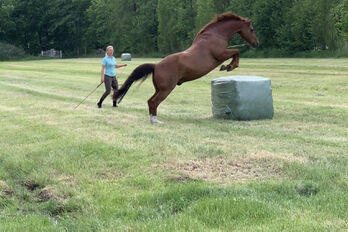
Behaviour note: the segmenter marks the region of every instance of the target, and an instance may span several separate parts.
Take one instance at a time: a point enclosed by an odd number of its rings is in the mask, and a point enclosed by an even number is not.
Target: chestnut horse
[[[253,47],[258,47],[258,41],[255,35],[251,24],[251,20],[227,12],[216,16],[215,19],[203,27],[196,36],[192,44],[187,50],[167,56],[157,64],[153,64],[149,63],[138,66],[131,74],[119,90],[114,92],[113,99],[120,102],[134,81],[146,78],[149,74],[153,73],[153,84],[155,89],[155,93],[148,101],[148,105],[151,123],[160,123],[157,119],[157,108],[162,101],[169,95],[176,85],[180,85],[185,82],[194,80],[201,77],[214,69],[228,59],[232,58],[231,62],[227,65],[222,65],[220,71],[224,70],[231,71],[239,66],[239,50],[228,48],[228,41],[236,32]]]

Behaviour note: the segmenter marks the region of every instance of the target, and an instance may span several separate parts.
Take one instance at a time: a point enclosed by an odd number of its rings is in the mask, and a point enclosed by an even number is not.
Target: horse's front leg
[[[227,65],[222,65],[220,69],[220,71],[227,70],[228,72],[231,71],[239,66],[239,61],[240,51],[236,49],[226,49],[223,54],[224,61],[230,58],[232,58],[231,62]]]

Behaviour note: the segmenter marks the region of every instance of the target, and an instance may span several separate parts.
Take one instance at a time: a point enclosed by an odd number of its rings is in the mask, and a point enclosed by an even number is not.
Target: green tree
[[[255,4],[255,0],[246,0],[242,1],[238,0],[230,0],[230,4],[229,5],[226,9],[226,11],[230,11],[240,16],[252,19],[254,14],[254,11],[252,6]]]
[[[14,0],[14,8],[11,16],[16,26],[15,33],[9,36],[15,38],[16,45],[22,45],[27,52],[34,55],[40,53],[40,51],[52,48],[64,50],[65,53],[72,55],[72,54],[79,55],[81,49],[86,48],[86,44],[85,35],[87,27],[86,10],[89,6],[90,0],[28,0],[24,1],[20,0]]]
[[[87,30],[86,35],[89,45],[95,48],[103,48],[107,44],[111,44],[112,39],[111,37],[112,31],[112,27],[109,25],[113,25],[113,15],[110,14],[110,0],[92,0],[90,6],[86,11],[89,24]]]
[[[156,52],[158,49],[157,43],[157,39],[158,21],[156,12],[157,6],[157,0],[139,0],[135,3],[135,19],[134,26],[135,32],[132,36],[136,37],[135,43],[130,46],[131,48],[134,47],[134,51],[132,48],[130,52],[143,53],[147,53]]]
[[[219,13],[223,13],[227,11],[231,11],[231,8],[234,6],[231,4],[231,0],[213,0],[214,8],[216,12],[216,13],[221,14]]]
[[[281,48],[278,40],[279,33],[279,29],[286,23],[285,14],[290,8],[292,0],[281,0],[283,1],[275,0],[256,0],[253,5],[253,14],[252,18],[254,21],[254,27],[257,32],[260,43],[260,48]]]
[[[136,22],[136,18],[135,20],[137,7],[135,0],[117,0],[112,3],[112,21],[111,25],[109,25],[112,29],[111,38],[112,36],[112,44],[117,46],[116,51],[125,52],[133,52],[137,49],[133,46],[137,43]]]
[[[187,0],[183,1],[179,0],[158,0],[157,12],[158,18],[158,43],[159,51],[166,54],[175,52],[183,50],[187,48],[192,42],[195,32],[194,17],[196,13],[195,6],[195,1],[191,0]]]
[[[115,26],[112,34],[114,39],[116,37],[117,42],[120,52],[129,52],[136,53],[151,52],[157,49],[156,47],[157,45],[156,37],[157,33],[157,18],[156,13],[157,1],[135,0],[118,0],[115,12]]]
[[[295,1],[291,7],[286,13],[286,18],[285,23],[278,28],[277,32],[278,38],[277,38],[280,48],[293,52],[294,51],[305,51],[312,50],[315,46],[311,29],[312,24],[312,20],[315,13],[312,6],[310,1],[306,0],[300,1],[295,0]]]
[[[214,4],[213,0],[197,0],[197,7],[196,26],[196,30],[197,32],[205,25],[212,20],[216,13],[215,5]]]
[[[317,47],[323,50],[327,49],[327,48],[331,49],[335,49],[337,44],[337,33],[336,29],[334,25],[334,19],[330,13],[330,12],[333,7],[333,5],[336,0],[311,0],[312,5],[315,13],[313,17],[311,25],[311,29],[313,37],[314,42]]]
[[[0,0],[0,41],[5,41],[12,42],[13,38],[11,38],[10,39],[9,34],[14,34],[15,30],[15,24],[11,17],[14,8],[13,1],[11,0]]]
[[[23,48],[30,54],[37,54],[42,50],[53,48],[63,50],[65,55],[78,56],[87,52],[87,48],[103,48],[110,44],[116,46],[116,52],[150,53],[159,51],[166,54],[184,50],[190,45],[197,32],[218,13],[230,11],[243,17],[247,17],[253,20],[254,29],[260,41],[261,49],[276,49],[288,51],[305,51],[329,49],[336,49],[339,45],[339,41],[348,41],[348,0],[204,0],[25,0],[0,0],[0,41],[6,41]],[[229,43],[233,44],[244,43],[239,36],[234,36]]]
[[[57,49],[63,50],[65,54],[79,56],[81,52],[86,53],[87,45],[87,41],[86,37],[88,25],[87,15],[86,11],[89,7],[90,3],[90,0],[50,0],[49,3],[49,20],[48,18],[49,26],[49,33],[51,38],[50,45]]]
[[[331,9],[333,8],[335,0],[295,0],[289,10],[284,12],[285,18],[284,24],[278,26],[277,33],[276,33],[279,45],[283,50],[294,51],[310,51],[316,49],[335,49],[338,39],[338,35],[334,25],[334,19],[330,13]]]
[[[48,11],[47,13],[48,6],[48,2],[45,0],[30,0],[24,1],[18,0],[14,0],[14,8],[11,17],[16,26],[14,34],[10,34],[10,37],[14,39],[15,44],[23,47],[27,53],[36,55],[44,48],[47,46],[48,42]]]
[[[157,51],[157,30],[158,26],[156,10],[157,6],[157,0],[141,0],[137,1],[131,0],[93,0],[87,12],[90,24],[88,28],[87,37],[90,44],[95,47],[104,47],[110,44],[116,46],[116,53],[124,52],[141,53],[148,53]]]
[[[180,50],[184,50],[189,47],[192,43],[194,38],[196,35],[195,24],[194,24],[197,13],[196,6],[195,8],[196,2],[196,0],[183,0],[180,8],[178,8],[178,21],[176,26],[178,31],[177,35],[179,38],[179,48]]]
[[[338,2],[336,6],[332,8],[331,13],[332,19],[333,17],[335,27],[339,37],[343,40],[343,41],[348,42],[348,0],[340,0],[342,1]]]

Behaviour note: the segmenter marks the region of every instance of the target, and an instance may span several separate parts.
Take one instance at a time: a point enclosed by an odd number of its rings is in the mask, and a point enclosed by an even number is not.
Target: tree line
[[[47,50],[53,48],[64,51],[66,56],[80,56],[98,48],[103,48],[110,44],[115,46],[117,52],[128,52],[147,55],[156,54],[168,54],[186,49],[192,42],[197,32],[217,14],[228,11],[253,20],[253,25],[260,42],[260,50],[278,50],[290,53],[308,51],[339,50],[348,42],[348,0],[0,0],[0,40],[22,48],[29,54],[36,55],[42,50]],[[238,35],[231,39],[230,44],[243,43]]]

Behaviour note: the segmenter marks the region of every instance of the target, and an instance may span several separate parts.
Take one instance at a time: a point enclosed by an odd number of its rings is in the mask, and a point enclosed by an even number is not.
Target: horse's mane
[[[216,23],[219,22],[227,20],[233,20],[248,21],[248,19],[246,18],[241,17],[232,13],[233,12],[227,12],[220,14],[216,15],[214,19],[203,27],[197,34],[197,36],[201,34],[205,31],[207,30],[207,28]]]

